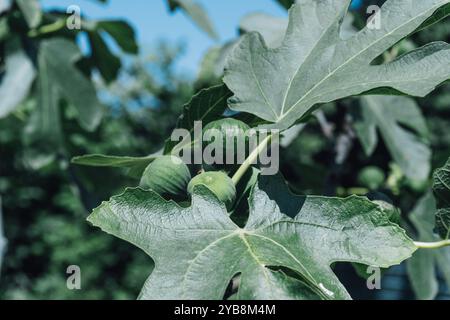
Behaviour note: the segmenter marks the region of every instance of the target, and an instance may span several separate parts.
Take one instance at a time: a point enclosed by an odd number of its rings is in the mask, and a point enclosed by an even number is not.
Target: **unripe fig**
[[[226,118],[209,123],[209,124],[203,128],[204,140],[208,140],[211,142],[205,142],[203,145],[204,148],[211,144],[216,142],[217,135],[220,134],[222,138],[222,150],[217,150],[215,151],[221,153],[224,165],[226,162],[226,155],[233,153],[235,158],[238,153],[245,157],[245,155],[248,150],[248,139],[245,135],[250,128],[245,122],[231,118]]]
[[[187,186],[191,178],[191,175],[188,167],[184,164],[180,158],[173,156],[162,156],[153,161],[145,170],[140,182],[140,186],[145,189],[150,189],[161,195],[180,195],[184,194]]]
[[[372,190],[375,190],[381,187],[384,182],[386,178],[386,177],[384,173],[380,168],[372,166],[368,166],[363,169],[360,173],[358,177],[358,182],[362,185]]]
[[[217,172],[205,172],[201,174],[196,176],[189,182],[188,187],[188,192],[192,194],[195,186],[202,185],[206,187],[222,202],[226,205],[229,210],[232,206],[236,198],[236,189],[234,184],[231,178],[226,175],[225,173],[216,171]]]
[[[427,191],[430,187],[430,183],[427,179],[423,180],[411,179],[406,179],[406,184],[413,192],[418,193],[423,193]]]

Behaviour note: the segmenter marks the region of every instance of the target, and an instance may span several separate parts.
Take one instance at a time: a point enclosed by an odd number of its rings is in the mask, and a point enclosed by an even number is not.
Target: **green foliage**
[[[223,299],[228,284],[235,275],[241,274],[241,283],[237,295],[241,299],[302,299],[313,298],[334,299],[348,299],[349,295],[330,268],[331,263],[338,261],[352,261],[384,267],[396,264],[409,257],[416,250],[413,243],[398,226],[390,223],[378,206],[365,199],[355,197],[344,199],[317,197],[298,197],[290,194],[281,178],[261,178],[249,198],[250,212],[246,226],[242,229],[233,223],[226,213],[225,208],[205,188],[197,187],[194,191],[192,207],[183,209],[172,202],[167,202],[154,193],[130,189],[94,210],[88,220],[105,231],[133,243],[155,259],[156,267],[139,296],[143,299]],[[282,266],[291,269],[296,275],[290,276],[277,269]],[[384,240],[389,237],[389,244]]]
[[[221,118],[227,107],[227,99],[230,95],[229,90],[223,85],[217,86],[202,90],[191,99],[183,108],[183,113],[178,120],[176,127],[176,129],[185,129],[189,131],[189,135],[179,137],[180,141],[167,140],[164,153],[167,154],[174,151],[174,147],[177,147],[177,150],[181,150],[186,146],[190,146],[199,141],[191,141],[191,137],[195,129],[195,121],[201,121],[202,125],[205,126],[211,122]]]
[[[450,158],[444,167],[437,170],[434,175],[434,182],[433,189],[437,202],[436,222],[436,226],[438,231],[440,235],[443,239],[450,239]]]
[[[241,19],[237,38],[215,46],[206,54],[195,82],[175,72],[174,63],[184,48],[161,43],[149,58],[122,58],[123,54],[139,54],[134,28],[122,20],[89,20],[83,14],[81,30],[67,30],[65,11],[44,12],[37,1],[15,1],[0,8],[0,217],[3,212],[8,248],[2,261],[2,224],[0,219],[0,264],[4,262],[0,284],[0,299],[133,299],[146,279],[140,299],[348,299],[356,294],[349,285],[346,289],[334,271],[336,262],[350,262],[359,270],[368,265],[387,268],[407,260],[408,275],[417,299],[431,299],[438,296],[439,273],[450,286],[448,238],[449,162],[434,173],[434,199],[430,191],[430,171],[448,160],[450,152],[448,84],[437,87],[450,78],[449,44],[431,41],[449,38],[448,21],[441,20],[449,15],[450,0],[386,0],[382,9],[382,29],[364,27],[365,16],[347,13],[350,0],[298,0],[285,20],[256,12]],[[281,175],[270,177],[260,175],[261,164],[252,161],[271,138],[266,138],[242,165],[174,164],[170,155],[184,153],[190,146],[208,147],[191,138],[200,120],[205,131],[214,127],[228,136],[236,129],[271,128],[281,129]],[[170,11],[181,9],[212,38],[218,37],[205,11],[193,0],[168,0]],[[67,291],[64,272],[71,263],[82,267],[83,291]],[[84,222],[87,213],[97,206],[87,220],[101,229],[142,249],[147,255],[126,243],[95,230]],[[87,36],[89,54],[83,55],[76,40],[80,32]],[[186,129],[189,134],[174,138],[169,138],[174,129]],[[112,50],[105,36],[114,40],[120,50]],[[424,96],[437,88],[430,96],[417,101],[404,96]],[[277,1],[287,9],[295,1]],[[97,95],[108,96],[100,105]],[[404,229],[418,241],[413,243]]]
[[[260,35],[256,33],[246,34],[228,59],[224,81],[235,95],[228,101],[232,110],[252,113],[274,124],[268,127],[287,129],[297,121],[305,118],[313,109],[314,105],[368,92],[382,88],[390,88],[408,95],[423,96],[429,93],[438,85],[448,79],[450,72],[448,68],[450,59],[449,48],[446,43],[432,43],[409,53],[390,63],[379,65],[371,65],[372,61],[396,43],[414,31],[440,7],[448,3],[448,0],[432,0],[422,1],[417,5],[411,6],[410,0],[388,1],[383,5],[381,12],[383,28],[378,31],[367,27],[355,36],[345,40],[340,37],[340,28],[350,1],[302,1],[290,9],[290,26],[281,47],[277,49],[268,49]],[[400,13],[395,18],[387,13],[393,10]],[[413,79],[412,74],[421,74],[420,79]]]
[[[427,250],[418,250],[407,263],[408,273],[412,286],[418,299],[434,299],[438,292],[437,268],[440,271],[447,284],[450,285],[450,271],[448,267],[450,260],[450,248],[442,248],[433,251]],[[434,215],[436,208],[436,203],[431,192],[429,192],[421,198],[411,213],[409,217],[413,225],[417,231],[417,236],[418,240],[431,242],[440,240],[433,231],[434,227]]]
[[[383,168],[389,165],[389,159],[377,167],[359,163],[361,170],[350,183],[359,183],[371,189],[391,187],[396,195],[406,186],[418,194],[424,191],[416,183],[426,186],[431,167],[431,155],[428,128],[419,106],[411,99],[404,97],[373,96],[375,93],[425,96],[450,77],[448,45],[442,42],[428,44],[418,49],[411,43],[401,42],[405,37],[445,16],[439,8],[447,4],[447,0],[429,0],[412,7],[409,1],[387,1],[382,8],[383,28],[378,31],[367,27],[357,34],[350,19],[345,19],[349,1],[340,2],[304,0],[291,8],[288,27],[285,20],[258,14],[247,16],[240,25],[241,39],[210,50],[203,62],[197,85],[218,85],[201,91],[186,105],[176,127],[189,130],[189,136],[181,137],[181,144],[167,139],[164,155],[195,145],[190,136],[195,130],[194,122],[202,119],[205,129],[218,128],[223,131],[223,124],[237,121],[226,117],[228,106],[239,113],[232,116],[247,128],[259,126],[284,130],[299,122],[310,122],[310,116],[320,104],[351,96],[364,95],[357,100],[330,104],[331,108],[346,108],[339,135],[334,137],[334,127],[328,123],[325,112],[315,114],[321,131],[335,145],[334,174],[339,175],[350,155],[356,135],[360,140],[366,157],[374,157],[378,148],[385,147],[398,165],[387,178]],[[142,289],[141,298],[221,299],[230,297],[245,299],[283,298],[296,299],[346,299],[351,297],[329,268],[334,262],[343,261],[387,268],[410,257],[420,243],[413,243],[396,223],[401,221],[400,210],[385,196],[381,197],[371,193],[367,197],[332,198],[317,196],[293,196],[280,178],[258,177],[258,170],[245,163],[240,166],[231,180],[225,172],[235,172],[228,165],[225,171],[209,171],[194,177],[187,188],[192,197],[191,208],[175,196],[168,202],[152,191],[129,189],[94,210],[88,220],[104,230],[141,248],[156,261],[156,268]],[[285,147],[295,144],[298,133],[305,134],[305,123],[285,133],[289,140]],[[313,181],[321,170],[310,170],[318,164],[308,155],[302,156],[309,161],[308,173]],[[158,180],[168,182],[171,178],[170,170],[159,170]],[[413,281],[418,297],[437,295],[433,287],[424,294]],[[413,261],[410,276],[419,269],[430,276],[430,265],[424,268],[415,266]],[[223,62],[227,59],[224,81],[232,93],[220,83]],[[230,283],[239,283],[237,292],[226,291]],[[180,254],[180,243],[189,243],[192,247]],[[309,150],[322,150],[327,145],[319,142]],[[394,19],[388,13],[395,8],[402,14]],[[385,144],[378,143],[377,128]],[[152,178],[151,172],[146,172],[143,179]],[[166,283],[182,283],[176,288]],[[339,112],[327,112],[336,118]],[[358,188],[349,188],[348,193],[353,193]],[[330,178],[331,194],[335,192]],[[234,206],[237,188],[239,196]],[[302,170],[301,179],[308,175]]]
[[[6,240],[4,236],[3,219],[3,215],[2,200],[0,196],[0,272],[1,274],[1,269],[3,262],[3,258],[6,245]]]
[[[40,8],[40,5],[38,0],[15,0],[18,5],[24,16],[27,23],[30,28],[34,28],[38,26],[41,22],[42,18],[42,12]]]
[[[2,81],[0,85],[0,95],[2,98],[0,102],[0,118],[7,116],[10,112],[14,110],[17,105],[23,101],[28,94],[35,76],[35,70],[32,62],[21,47],[19,39],[14,38],[6,43],[5,56],[5,69]],[[14,92],[14,94],[7,94],[10,92]]]
[[[391,155],[407,177],[411,179],[422,181],[427,179],[431,170],[430,166],[431,152],[427,143],[428,131],[426,123],[418,106],[413,100],[405,97],[373,96],[365,96],[360,99],[360,105],[355,106],[353,111],[354,119],[354,127],[364,149],[369,157],[375,150],[378,144],[377,129],[378,129]],[[404,128],[406,127],[414,132],[414,134]]]
[[[86,155],[84,156],[79,156],[72,159],[72,163],[79,165],[98,167],[128,168],[129,168],[129,175],[138,178],[142,175],[146,167],[153,161],[157,158],[157,155],[152,155],[144,157],[122,157],[118,156],[98,155]]]
[[[199,27],[213,39],[217,39],[218,37],[213,25],[209,18],[207,14],[201,5],[193,0],[168,0],[169,6],[171,11],[175,11],[179,8],[186,12]]]

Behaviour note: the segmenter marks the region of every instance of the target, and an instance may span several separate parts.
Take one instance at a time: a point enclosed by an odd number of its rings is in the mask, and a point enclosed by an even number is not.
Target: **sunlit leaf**
[[[318,1],[304,0],[291,7],[289,25],[285,38],[281,47],[275,49],[267,48],[262,37],[256,33],[246,34],[230,56],[227,64],[224,81],[235,95],[228,101],[232,110],[252,113],[273,124],[265,127],[286,129],[311,113],[315,105],[383,88],[390,88],[382,92],[391,94],[400,92],[407,95],[424,96],[450,77],[450,46],[443,42],[435,42],[410,52],[389,63],[373,66],[372,61],[395,44],[413,32],[439,8],[449,3],[450,0],[387,0],[380,10],[381,29],[367,27],[346,40],[341,39],[341,26],[349,5],[349,0],[338,1],[330,0]]]
[[[398,96],[367,96],[359,98],[359,104],[355,105],[352,110],[354,117],[354,127],[365,151],[368,156],[372,155],[378,144],[377,130],[383,139],[392,157],[400,167],[406,176],[411,179],[423,181],[429,177],[430,171],[431,150],[427,143],[428,129],[424,118],[417,104],[410,98]]]
[[[191,207],[183,208],[171,201],[166,201],[153,192],[136,189],[130,189],[94,210],[88,220],[105,231],[134,244],[143,250],[155,260],[155,268],[140,293],[140,299],[222,299],[230,280],[239,273],[241,276],[237,299],[349,299],[349,295],[329,266],[335,261],[353,261],[375,266],[386,267],[399,263],[410,256],[416,248],[400,227],[391,223],[379,207],[365,198],[351,197],[346,199],[319,197],[304,197],[291,195],[282,179],[262,176],[250,197],[250,214],[245,228],[239,228],[229,217],[224,206],[204,186],[195,188]],[[287,277],[278,271],[281,266],[289,269],[294,275]]]

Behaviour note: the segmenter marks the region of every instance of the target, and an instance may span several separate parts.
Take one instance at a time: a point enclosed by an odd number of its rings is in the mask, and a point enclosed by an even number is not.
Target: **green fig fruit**
[[[210,123],[203,129],[204,141],[203,147],[205,148],[215,142],[216,135],[221,133],[222,141],[222,150],[215,150],[219,152],[223,163],[214,163],[217,164],[223,164],[227,163],[227,154],[233,154],[235,161],[227,164],[238,164],[236,159],[238,153],[245,158],[245,156],[248,151],[248,138],[246,134],[250,127],[242,121],[231,118],[227,118],[219,120]]]
[[[189,182],[188,187],[188,192],[192,194],[195,186],[202,185],[208,188],[221,202],[225,203],[227,209],[231,209],[233,205],[236,198],[236,189],[234,184],[231,178],[224,173],[216,171],[217,172],[205,172],[200,174],[196,176]]]
[[[358,176],[358,182],[362,185],[370,189],[371,190],[375,190],[381,187],[385,181],[386,177],[384,173],[380,168],[372,166],[369,166],[362,169]]]
[[[184,164],[180,158],[173,156],[162,156],[153,161],[145,170],[140,182],[140,187],[146,189],[150,189],[161,195],[180,195],[185,194],[187,185],[191,179],[191,174],[186,164]]]
[[[408,187],[414,192],[419,194],[422,193],[426,192],[430,187],[430,183],[428,179],[422,180],[413,179],[409,179],[407,178],[405,183],[407,187]]]

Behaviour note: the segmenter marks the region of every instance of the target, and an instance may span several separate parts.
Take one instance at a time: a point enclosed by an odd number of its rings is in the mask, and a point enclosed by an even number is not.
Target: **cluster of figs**
[[[140,187],[144,189],[151,190],[165,197],[176,198],[182,198],[193,193],[196,186],[202,185],[207,188],[222,202],[226,205],[227,209],[231,210],[236,198],[236,188],[234,183],[225,171],[210,171],[200,170],[198,174],[192,175],[190,168],[178,157],[171,155],[165,155],[154,160],[145,170],[140,182]],[[235,142],[234,136],[249,129],[249,126],[243,122],[232,118],[228,118],[212,122],[204,128],[204,132],[211,129],[219,130],[222,134],[224,151],[230,148],[236,148],[236,144],[226,145],[231,141]]]

